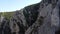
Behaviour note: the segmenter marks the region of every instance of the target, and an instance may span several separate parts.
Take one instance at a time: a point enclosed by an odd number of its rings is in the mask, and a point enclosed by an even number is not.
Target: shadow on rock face
[[[60,28],[59,30],[54,33],[56,34],[60,34]]]

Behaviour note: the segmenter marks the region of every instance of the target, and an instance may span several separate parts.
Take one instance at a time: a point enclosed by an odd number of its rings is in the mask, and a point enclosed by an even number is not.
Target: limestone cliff
[[[59,19],[60,15],[59,17],[60,13],[60,9],[59,11],[60,7],[60,3],[59,5],[60,1],[60,0],[42,0],[40,3],[34,4],[23,8],[23,9],[15,11],[13,16],[11,16],[13,17],[9,19],[9,20],[5,18],[2,20],[0,27],[0,34],[60,34],[60,28],[59,30],[60,26],[60,17]]]

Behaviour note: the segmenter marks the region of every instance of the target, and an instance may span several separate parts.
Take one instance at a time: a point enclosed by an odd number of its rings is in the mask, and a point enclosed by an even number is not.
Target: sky
[[[0,0],[0,12],[8,12],[12,11],[19,10],[25,7],[26,6],[34,4],[40,2],[42,0]]]

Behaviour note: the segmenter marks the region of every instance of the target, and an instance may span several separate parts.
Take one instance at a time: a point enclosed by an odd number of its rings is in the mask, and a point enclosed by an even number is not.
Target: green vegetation
[[[1,18],[1,15],[8,19],[9,19],[13,16],[14,12],[1,12],[0,15]]]

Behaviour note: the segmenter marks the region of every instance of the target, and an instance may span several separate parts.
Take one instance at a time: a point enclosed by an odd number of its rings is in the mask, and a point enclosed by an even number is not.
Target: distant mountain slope
[[[0,18],[1,16],[1,15],[8,19],[9,19],[13,16],[14,12],[0,12]]]

